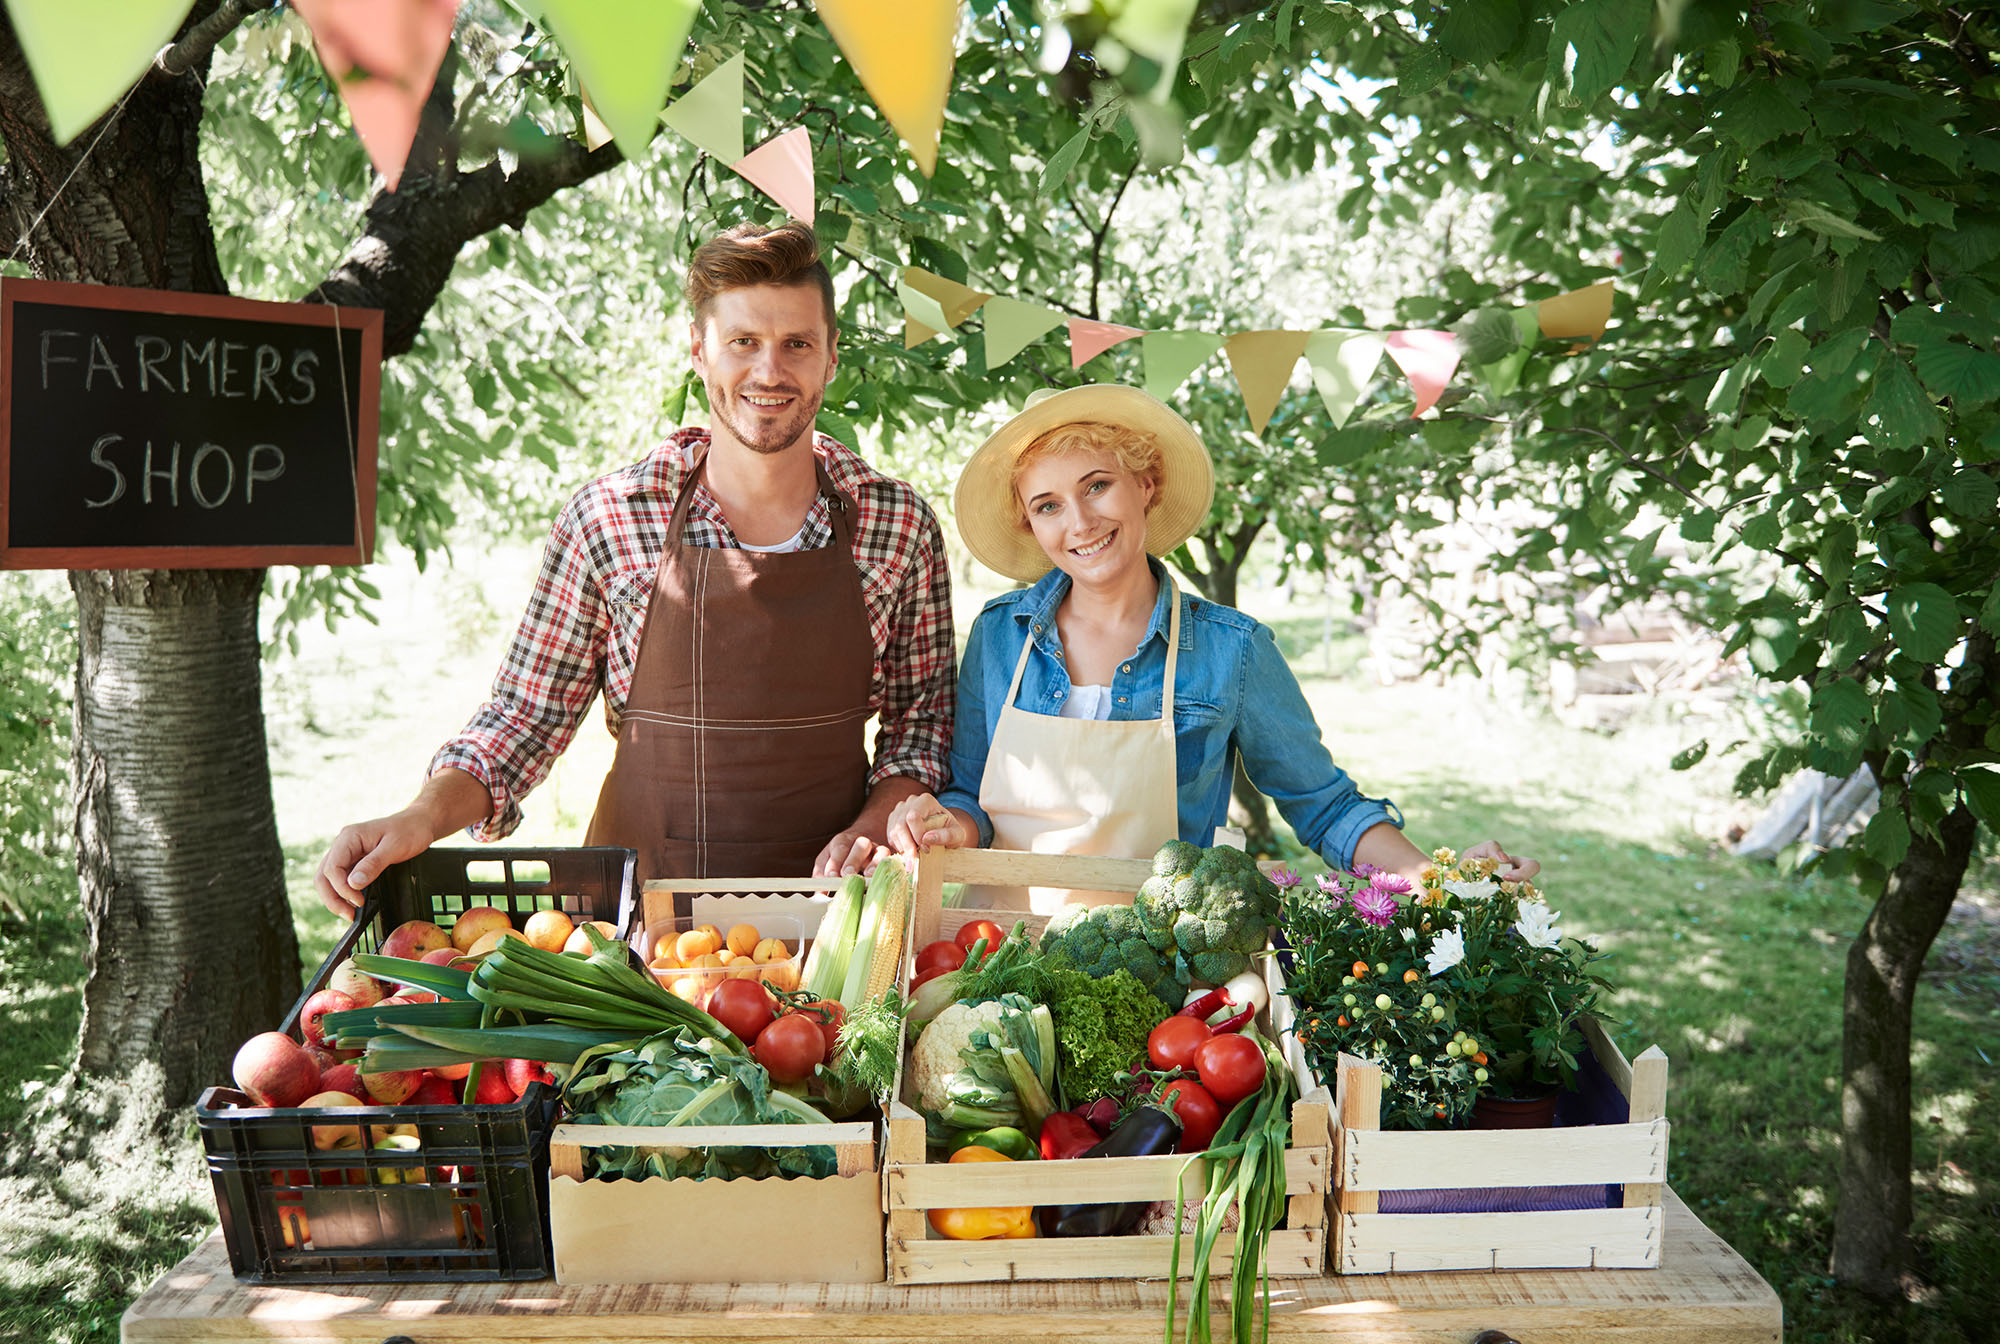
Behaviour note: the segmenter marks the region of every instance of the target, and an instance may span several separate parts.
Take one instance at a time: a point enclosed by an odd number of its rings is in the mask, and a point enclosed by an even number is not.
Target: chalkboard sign
[[[0,568],[174,568],[365,563],[372,554],[381,348],[380,311],[264,302],[176,292],[10,279],[0,286]]]

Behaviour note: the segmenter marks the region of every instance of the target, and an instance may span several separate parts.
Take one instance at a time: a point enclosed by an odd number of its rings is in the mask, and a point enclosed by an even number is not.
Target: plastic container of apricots
[[[801,983],[804,954],[802,926],[797,916],[761,915],[756,923],[725,924],[696,918],[677,918],[650,922],[638,935],[635,946],[648,969],[668,991],[705,1010],[710,994],[725,978],[759,979],[776,991],[795,991]]]

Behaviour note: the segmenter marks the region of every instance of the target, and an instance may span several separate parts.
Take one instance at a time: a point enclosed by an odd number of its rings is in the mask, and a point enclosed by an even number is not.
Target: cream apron
[[[1149,859],[1159,846],[1178,835],[1177,762],[1173,710],[1180,623],[1179,595],[1170,576],[1164,576],[1170,612],[1161,717],[1153,720],[1098,721],[1070,719],[1025,711],[1014,704],[1034,640],[1026,640],[993,732],[978,800],[993,825],[993,849]],[[1131,893],[988,887],[969,890],[966,904],[1049,914],[1066,904],[1130,904]]]

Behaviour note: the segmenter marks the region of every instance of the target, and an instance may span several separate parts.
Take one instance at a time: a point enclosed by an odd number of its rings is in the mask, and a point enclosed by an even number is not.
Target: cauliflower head
[[[974,1033],[990,1031],[999,1034],[1005,1005],[995,1000],[973,1004],[955,1003],[945,1008],[926,1026],[911,1049],[908,1066],[909,1081],[922,1110],[931,1114],[942,1110],[946,1103],[946,1081],[964,1067],[960,1052],[971,1044]]]

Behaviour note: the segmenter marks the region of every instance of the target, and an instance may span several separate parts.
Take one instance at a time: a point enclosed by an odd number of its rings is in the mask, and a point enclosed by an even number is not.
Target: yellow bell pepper
[[[987,1208],[931,1209],[927,1214],[930,1225],[939,1235],[949,1239],[971,1240],[1031,1238],[1038,1236],[1032,1206]],[[968,1146],[952,1154],[949,1163],[1004,1162],[1013,1160],[1002,1153],[980,1146]]]

